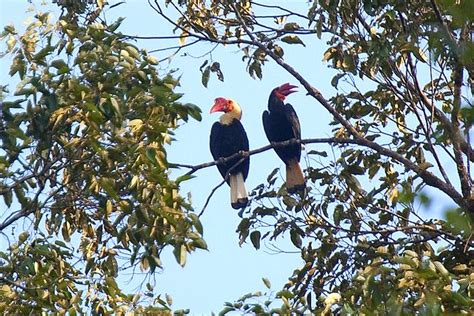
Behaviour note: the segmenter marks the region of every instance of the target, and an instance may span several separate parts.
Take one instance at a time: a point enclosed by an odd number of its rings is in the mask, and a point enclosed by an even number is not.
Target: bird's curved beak
[[[219,112],[225,112],[227,104],[227,100],[223,98],[216,98],[213,105],[210,110],[210,113]]]
[[[295,89],[297,89],[297,86],[289,84],[290,83],[286,83],[281,86],[280,86],[278,90],[282,95],[287,96],[292,93],[297,92]]]

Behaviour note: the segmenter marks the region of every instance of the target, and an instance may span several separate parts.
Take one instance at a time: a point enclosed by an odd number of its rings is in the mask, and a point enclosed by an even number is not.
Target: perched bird
[[[210,110],[210,113],[219,112],[224,112],[219,121],[214,123],[211,130],[210,139],[210,150],[215,161],[227,157],[240,151],[249,151],[249,144],[247,135],[240,121],[242,115],[242,111],[238,103],[230,99],[220,97],[215,99],[215,103]],[[238,157],[222,164],[217,164],[218,169],[224,179],[229,171],[229,175],[226,181],[230,188],[231,206],[235,209],[239,209],[245,207],[248,203],[248,198],[245,186],[245,179],[247,178],[249,169],[249,157],[246,157],[243,161],[239,163],[242,157]]]
[[[286,97],[295,91],[296,86],[286,83],[274,89],[273,89],[269,97],[268,104],[268,111],[264,111],[262,117],[264,129],[267,137],[270,142],[280,142],[295,138],[301,141],[301,130],[298,117],[292,105],[284,103]],[[301,155],[301,144],[294,144],[282,147],[274,147],[275,152],[286,165],[286,185],[288,193],[294,193],[305,188],[305,180],[299,163]]]

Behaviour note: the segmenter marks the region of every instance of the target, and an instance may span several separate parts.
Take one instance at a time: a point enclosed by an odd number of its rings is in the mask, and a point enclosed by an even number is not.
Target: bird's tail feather
[[[294,160],[293,160],[286,164],[286,181],[287,191],[290,193],[294,193],[305,188],[305,179],[300,165],[298,161]]]
[[[230,184],[231,204],[234,209],[239,209],[245,207],[248,203],[248,198],[244,180],[242,172],[235,174],[231,174],[229,180]]]

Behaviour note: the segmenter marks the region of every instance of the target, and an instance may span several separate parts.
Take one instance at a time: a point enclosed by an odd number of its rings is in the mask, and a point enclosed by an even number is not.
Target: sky
[[[261,278],[268,278],[272,284],[272,290],[278,292],[291,274],[302,262],[298,253],[287,253],[274,254],[264,246],[257,252],[249,242],[239,247],[238,235],[235,231],[241,219],[229,203],[229,188],[223,185],[213,196],[201,219],[204,229],[204,236],[210,251],[198,251],[188,256],[184,269],[176,263],[170,249],[162,258],[164,270],[156,274],[156,289],[160,292],[169,294],[173,299],[173,309],[189,308],[192,314],[207,314],[220,311],[226,301],[232,301],[249,292],[266,290]],[[202,108],[202,122],[191,121],[178,129],[175,142],[168,148],[168,161],[188,164],[198,164],[212,160],[209,148],[209,134],[212,124],[219,118],[219,114],[208,114],[215,97],[232,98],[240,104],[243,110],[242,122],[248,134],[251,149],[267,145],[261,121],[261,115],[266,106],[269,93],[273,88],[286,82],[296,84],[295,80],[271,62],[264,67],[263,80],[252,79],[245,70],[246,65],[241,59],[241,54],[236,47],[217,48],[212,55],[213,60],[220,62],[225,78],[224,83],[211,76],[207,89],[202,84],[199,68],[204,59],[178,55],[171,60],[158,66],[163,68],[163,74],[172,69],[177,69],[176,75],[181,77],[181,85],[178,91],[184,93],[183,102],[192,102]],[[106,14],[108,21],[113,21],[115,16],[126,16],[125,20],[119,30],[129,35],[169,35],[170,29],[149,7],[146,1],[133,0]],[[329,83],[331,75],[321,61],[325,46],[316,41],[303,48],[293,47],[294,54],[288,56],[287,61],[298,69],[312,82],[320,82],[319,88],[323,91],[331,89]],[[330,136],[328,124],[330,118],[314,101],[302,92],[293,94],[288,99],[300,115],[303,138]],[[197,211],[201,210],[213,187],[220,183],[221,177],[216,167],[199,170],[195,178],[183,184],[182,193],[190,192]],[[274,152],[268,151],[251,157],[250,171],[246,184],[248,191],[263,181],[272,170],[283,165]],[[1,0],[0,14],[1,26],[12,23],[19,29],[26,17],[33,13],[24,13],[28,7],[27,1],[11,0]],[[123,275],[124,283],[129,283],[127,290],[134,292],[143,279],[141,275]],[[142,41],[137,44],[150,50],[158,49],[170,44],[158,41]],[[201,56],[213,46],[201,45],[186,51],[191,56]],[[12,81],[7,77],[9,64],[3,59],[1,63],[1,83]],[[286,239],[279,240],[278,247],[294,251]],[[159,58],[167,57],[169,51],[154,54]],[[307,4],[303,2],[297,5],[300,9],[305,10]],[[172,172],[176,177],[188,170]],[[34,1],[38,9],[42,8],[39,1]],[[311,68],[306,64],[311,59]]]
[[[183,269],[175,261],[170,249],[162,258],[164,270],[156,274],[158,292],[171,294],[174,309],[189,308],[192,314],[207,314],[220,311],[225,301],[232,301],[249,292],[266,290],[261,277],[269,278],[274,292],[281,288],[294,269],[300,266],[302,261],[298,253],[285,253],[275,254],[264,247],[257,251],[249,242],[239,247],[238,235],[235,231],[240,220],[237,212],[230,207],[228,186],[222,186],[213,196],[201,219],[204,227],[204,236],[210,251],[198,251],[188,256],[186,265]],[[212,76],[206,89],[202,84],[199,68],[205,59],[197,58],[213,47],[207,44],[194,47],[186,51],[187,56],[177,55],[171,61],[160,64],[163,74],[172,69],[177,69],[176,75],[181,77],[181,85],[177,91],[184,93],[183,102],[192,102],[202,108],[202,122],[191,121],[179,128],[176,134],[177,141],[168,148],[168,161],[177,163],[197,164],[213,160],[209,151],[209,134],[212,124],[219,118],[218,114],[208,114],[215,97],[232,98],[240,104],[243,110],[242,123],[247,131],[251,150],[268,144],[261,122],[261,116],[266,107],[268,96],[273,88],[287,82],[299,85],[294,78],[270,61],[264,65],[262,80],[252,79],[245,70],[238,47],[220,47],[212,52],[212,60],[220,62],[225,79],[222,83]],[[334,72],[321,60],[327,44],[315,37],[304,46],[286,46],[285,60],[297,70],[328,98],[336,92],[330,84]],[[151,10],[146,1],[131,0],[106,14],[109,23],[119,16],[127,17],[119,30],[126,34],[146,36],[170,35],[170,27]],[[331,137],[330,117],[317,102],[302,91],[291,95],[287,99],[294,107],[300,118],[303,138]],[[216,167],[198,170],[196,177],[182,185],[182,195],[190,191],[197,213],[201,210],[212,189],[222,180]],[[248,191],[263,182],[273,169],[284,166],[273,151],[267,151],[251,157],[250,170],[246,184]],[[25,13],[28,1],[14,0],[0,0],[0,21],[2,26],[11,22],[19,27],[30,13]],[[294,9],[303,13],[307,11],[307,1],[272,1],[273,4],[289,5]],[[140,41],[138,45],[151,51],[165,47],[169,42],[151,41]],[[140,276],[125,275],[124,283],[132,279],[127,288],[132,293],[144,278]],[[8,63],[1,59],[1,84],[8,82]],[[276,243],[283,249],[295,250],[285,238]],[[172,175],[177,177],[188,170],[173,170]],[[155,56],[163,58],[170,52],[157,52]],[[308,145],[307,149],[322,150],[316,145]]]

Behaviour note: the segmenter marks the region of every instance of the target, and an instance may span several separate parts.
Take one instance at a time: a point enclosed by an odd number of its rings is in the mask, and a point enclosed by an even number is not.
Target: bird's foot
[[[245,157],[248,156],[248,152],[244,150],[239,150],[238,152],[241,157]]]

